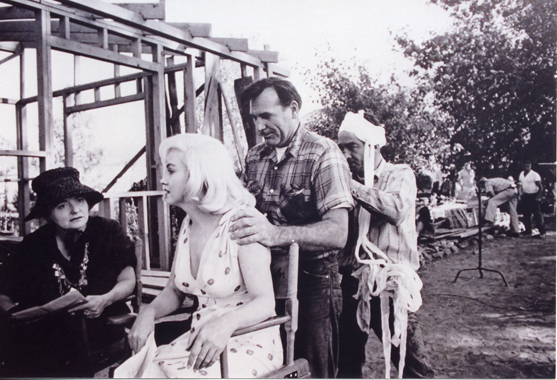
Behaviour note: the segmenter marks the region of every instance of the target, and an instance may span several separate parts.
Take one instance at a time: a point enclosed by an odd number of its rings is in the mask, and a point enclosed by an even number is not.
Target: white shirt
[[[521,184],[524,193],[529,194],[536,194],[539,190],[538,186],[535,181],[541,181],[541,177],[536,171],[530,170],[528,174],[524,176],[524,172],[521,172],[519,176],[519,181]]]

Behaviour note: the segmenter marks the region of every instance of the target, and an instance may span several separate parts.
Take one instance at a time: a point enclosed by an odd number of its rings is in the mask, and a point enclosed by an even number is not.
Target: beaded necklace
[[[82,261],[80,265],[80,277],[77,283],[72,282],[67,278],[63,269],[58,263],[54,263],[52,267],[54,270],[54,274],[58,281],[60,295],[66,294],[72,287],[76,289],[81,291],[83,287],[87,285],[88,283],[86,272],[89,260],[88,255],[89,254],[88,250],[89,242],[85,242],[84,256]]]

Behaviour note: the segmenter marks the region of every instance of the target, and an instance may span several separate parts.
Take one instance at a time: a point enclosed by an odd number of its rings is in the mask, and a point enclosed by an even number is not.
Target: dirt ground
[[[422,292],[423,304],[418,313],[426,347],[436,378],[555,378],[556,320],[555,316],[556,282],[556,245],[555,226],[545,240],[534,237],[513,238],[498,236],[490,240],[483,239],[482,252],[482,267],[501,271],[510,286],[506,288],[500,274],[484,271],[481,279],[478,270],[462,272],[455,284],[455,276],[460,269],[478,267],[477,247],[471,246],[452,255],[423,265],[419,272],[424,285]],[[373,334],[367,342],[367,361],[364,371],[364,378],[384,378],[384,361],[382,345]],[[397,378],[397,371],[393,368],[391,378]]]

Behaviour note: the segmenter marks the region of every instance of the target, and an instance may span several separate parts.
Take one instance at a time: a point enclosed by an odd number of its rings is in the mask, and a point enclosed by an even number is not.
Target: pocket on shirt
[[[287,188],[282,192],[280,200],[279,208],[282,215],[289,223],[294,225],[301,224],[307,224],[313,219],[317,219],[318,214],[312,201],[312,196],[311,189],[294,185]]]

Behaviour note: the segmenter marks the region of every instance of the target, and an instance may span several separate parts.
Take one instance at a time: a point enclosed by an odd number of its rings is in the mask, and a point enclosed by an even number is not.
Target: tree
[[[481,174],[505,176],[516,172],[522,159],[529,158],[535,161],[555,162],[555,62],[557,2],[541,0],[430,0],[451,12],[455,19],[455,30],[419,44],[400,36],[398,41],[405,51],[406,56],[414,60],[416,69],[411,73],[420,78],[422,94],[431,91],[434,95],[433,105],[446,113],[449,122],[455,126],[451,142],[460,144],[471,153]]]
[[[315,71],[307,71],[308,82],[320,97],[322,108],[312,114],[306,124],[313,130],[332,139],[336,139],[339,127],[346,113],[365,110],[367,119],[375,124],[382,124],[385,128],[388,145],[383,148],[382,152],[389,161],[409,164],[418,173],[426,163],[426,154],[435,154],[440,162],[450,155],[451,148],[448,143],[452,132],[442,115],[431,108],[427,98],[420,93],[400,86],[393,80],[387,85],[377,83],[364,66],[340,62],[330,57],[322,57]]]

